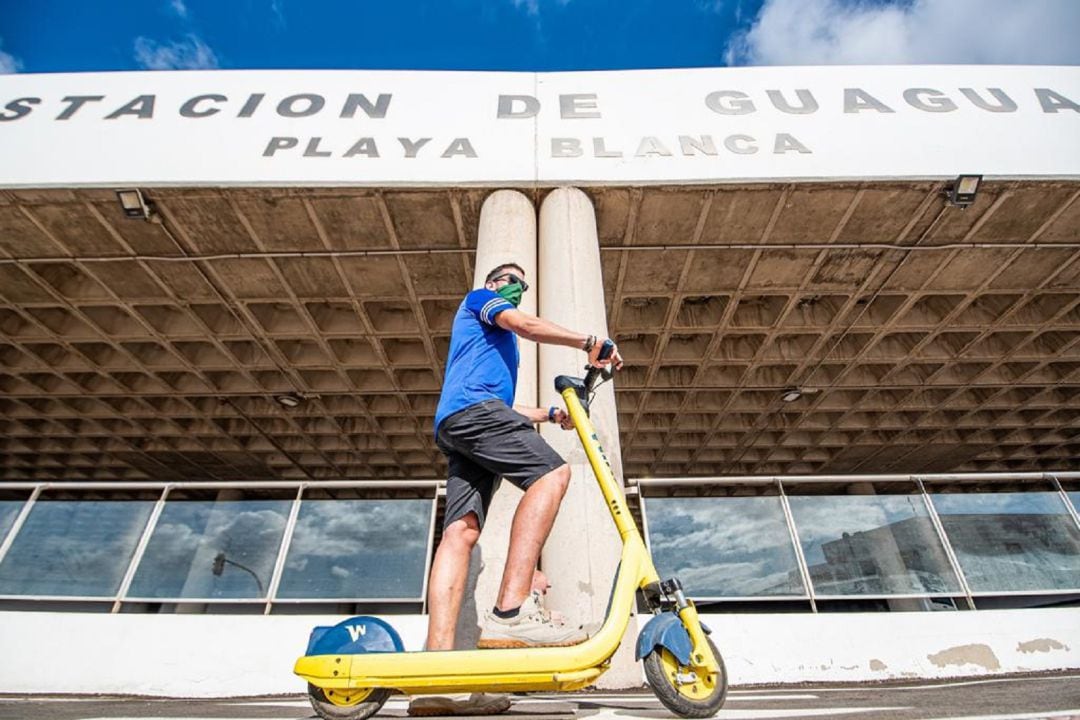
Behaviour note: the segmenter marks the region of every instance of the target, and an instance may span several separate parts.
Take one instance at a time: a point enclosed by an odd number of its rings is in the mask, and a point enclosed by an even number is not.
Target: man
[[[454,320],[443,388],[435,419],[436,441],[449,463],[443,536],[435,555],[429,579],[427,650],[452,650],[455,626],[464,594],[470,554],[479,537],[498,478],[505,478],[525,491],[513,518],[507,558],[495,606],[483,615],[478,648],[534,647],[574,645],[587,639],[585,631],[554,622],[531,589],[538,561],[570,479],[570,467],[533,428],[534,423],[555,422],[570,430],[573,423],[562,408],[513,407],[519,354],[516,335],[540,343],[579,348],[587,353],[590,365],[601,367],[622,362],[617,350],[603,361],[597,357],[606,338],[574,332],[516,309],[528,286],[523,268],[510,262],[488,272],[483,288],[471,291],[461,303]],[[434,707],[417,700],[410,708],[410,714],[434,714],[441,708],[448,714],[500,712],[509,706],[509,701],[489,702],[493,697],[476,694],[469,701]]]

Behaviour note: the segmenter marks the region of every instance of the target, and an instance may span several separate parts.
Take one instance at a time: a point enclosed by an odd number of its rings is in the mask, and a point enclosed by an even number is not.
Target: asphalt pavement
[[[847,720],[894,718],[901,720],[934,720],[946,718],[970,720],[1080,720],[1080,675],[1064,674],[928,683],[829,686],[816,685],[737,688],[730,691],[724,707],[716,717],[720,720],[762,720],[774,718],[843,718]],[[241,698],[222,700],[163,699],[119,697],[59,697],[0,695],[0,720],[296,720],[315,717],[304,696]],[[673,717],[647,690],[619,693],[591,691],[567,694],[532,694],[515,696],[511,710],[503,716],[511,720],[575,720],[582,717],[598,720],[665,720]],[[407,697],[392,697],[375,718],[406,718]]]

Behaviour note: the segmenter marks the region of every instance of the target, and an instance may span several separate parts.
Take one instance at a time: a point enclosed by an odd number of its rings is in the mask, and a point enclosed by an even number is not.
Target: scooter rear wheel
[[[719,711],[726,698],[727,686],[726,668],[714,643],[708,638],[709,646],[719,665],[719,672],[711,675],[704,674],[702,667],[682,666],[674,655],[667,649],[659,646],[644,658],[644,670],[651,689],[664,706],[677,715],[686,718],[709,718]],[[690,682],[680,679],[679,675],[686,676],[693,671],[699,679]]]
[[[390,690],[381,688],[349,690],[334,690],[321,688],[309,683],[308,688],[309,701],[317,714],[325,720],[365,720],[379,711],[391,694]]]

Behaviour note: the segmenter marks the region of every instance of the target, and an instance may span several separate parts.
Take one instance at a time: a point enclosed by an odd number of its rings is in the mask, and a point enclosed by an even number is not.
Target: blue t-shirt
[[[463,409],[490,399],[501,399],[509,406],[513,405],[519,361],[519,354],[516,334],[497,326],[495,319],[499,312],[515,308],[512,304],[492,290],[481,288],[468,293],[457,310],[454,320],[442,391],[435,418],[436,434],[443,419]]]

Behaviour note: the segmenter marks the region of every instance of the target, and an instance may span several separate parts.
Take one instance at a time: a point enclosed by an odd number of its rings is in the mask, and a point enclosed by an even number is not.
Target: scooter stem
[[[644,545],[644,541],[629,510],[623,492],[616,479],[609,461],[600,443],[593,424],[574,387],[565,387],[561,393],[608,507],[625,547],[628,543]],[[679,608],[678,612],[689,635],[697,663],[715,673],[718,669],[718,664],[712,653],[700,624],[696,609],[691,601]],[[643,589],[648,585],[661,582],[650,555],[647,551],[641,554],[638,575],[638,587]]]
[[[626,503],[625,497],[616,479],[609,461],[600,443],[595,429],[574,388],[566,387],[561,393],[580,440],[586,452],[590,464],[613,520],[624,543],[628,535],[634,534],[640,537],[640,533]],[[658,581],[651,559],[646,555],[642,574],[652,576],[647,578],[643,577],[643,584]]]
[[[638,532],[636,524],[617,480],[598,437],[592,421],[582,405],[577,393],[570,387],[562,391],[566,407],[585,452],[604,498],[621,538],[625,539],[627,534]]]

